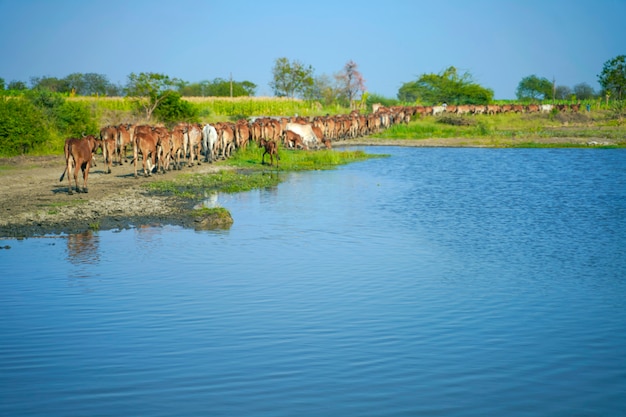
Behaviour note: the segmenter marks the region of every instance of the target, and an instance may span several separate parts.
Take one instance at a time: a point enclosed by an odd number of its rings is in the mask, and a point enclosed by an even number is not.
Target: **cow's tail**
[[[61,176],[60,177],[59,181],[62,182],[67,171],[67,167],[66,167],[63,172]]]

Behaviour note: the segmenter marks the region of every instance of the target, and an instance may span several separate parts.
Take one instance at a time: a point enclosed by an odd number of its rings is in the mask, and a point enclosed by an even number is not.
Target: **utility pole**
[[[553,77],[553,87],[552,91],[553,93],[552,100],[554,104],[555,101],[556,89],[556,85],[554,75]]]
[[[233,86],[232,75],[232,71],[230,74],[230,96],[232,99],[233,95]]]

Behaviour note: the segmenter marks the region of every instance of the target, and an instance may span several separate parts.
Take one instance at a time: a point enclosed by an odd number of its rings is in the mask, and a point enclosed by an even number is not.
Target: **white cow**
[[[287,123],[284,130],[290,130],[299,135],[302,139],[305,145],[310,148],[317,148],[319,144],[319,140],[313,131],[311,124]]]
[[[446,107],[444,106],[433,106],[432,109],[432,115],[435,116],[442,114],[446,111]]]
[[[552,110],[554,106],[550,104],[542,104],[544,105],[540,105],[540,111],[543,113],[550,113]]]
[[[211,162],[215,159],[214,150],[216,144],[218,140],[218,135],[215,127],[207,123],[202,130],[202,148],[205,155],[205,162]],[[208,158],[210,154],[210,159]]]

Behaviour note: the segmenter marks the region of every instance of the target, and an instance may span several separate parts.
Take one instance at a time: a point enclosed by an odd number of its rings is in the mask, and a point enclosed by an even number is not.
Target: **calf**
[[[264,147],[264,152],[262,156],[262,164],[264,164],[264,158],[266,154],[270,154],[270,166],[274,165],[273,164],[273,157],[276,156],[276,166],[278,169],[278,162],[280,159],[278,152],[277,142],[273,140],[269,140],[262,138],[259,142],[259,147]]]
[[[284,131],[285,135],[285,143],[289,148],[294,147],[292,148],[297,149],[299,148],[308,150],[308,148],[304,143],[300,135],[299,135],[291,130],[286,130]]]

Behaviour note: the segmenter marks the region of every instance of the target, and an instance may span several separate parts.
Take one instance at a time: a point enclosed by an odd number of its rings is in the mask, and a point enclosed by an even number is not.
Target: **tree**
[[[326,105],[330,105],[336,101],[340,95],[340,89],[327,74],[322,74],[322,75],[315,77],[312,87],[308,89],[304,98],[308,100],[317,101],[321,102]]]
[[[314,83],[313,75],[314,71],[313,67],[309,65],[308,66],[296,60],[290,62],[286,57],[276,58],[272,72],[273,74],[273,79],[269,84],[273,90],[275,95],[281,97],[294,97],[297,95],[304,96]]]
[[[572,91],[570,87],[566,86],[557,86],[555,90],[555,98],[559,100],[569,100],[572,95]]]
[[[577,99],[582,100],[586,100],[594,98],[596,94],[594,90],[591,86],[586,83],[579,83],[573,87],[573,93]]]
[[[159,106],[155,109],[154,114],[161,122],[172,125],[178,122],[197,122],[199,112],[197,107],[190,102],[182,99],[180,93],[176,92],[172,92],[166,96]]]
[[[535,75],[531,75],[522,79],[518,85],[516,92],[516,95],[519,100],[542,100],[551,98],[553,94],[553,83],[546,78],[540,78]]]
[[[33,90],[47,90],[51,92],[62,93],[66,93],[70,91],[69,83],[64,79],[59,79],[55,77],[31,77],[31,85]]]
[[[125,89],[126,95],[133,99],[145,111],[146,119],[150,120],[154,111],[168,96],[174,92],[173,89],[178,80],[172,79],[167,75],[156,73],[138,73],[140,74],[131,73],[128,77],[128,82]]]
[[[5,88],[5,82],[4,78],[1,78],[0,76],[0,90],[4,90]]]
[[[602,71],[598,76],[598,80],[603,89],[618,100],[622,99],[626,90],[626,55],[620,55],[605,62]]]
[[[26,90],[28,89],[26,83],[22,81],[18,81],[14,80],[10,82],[9,81],[7,88],[9,90]]]
[[[420,102],[431,105],[439,103],[464,104],[486,104],[493,100],[493,91],[480,85],[474,81],[472,75],[468,72],[461,73],[452,65],[439,74],[423,74],[415,81],[404,83],[400,88],[398,92],[398,100],[405,102]]]
[[[254,91],[257,87],[254,83],[247,81],[239,82],[237,81],[227,80],[220,78],[215,78],[212,82],[207,85],[207,96],[230,97],[249,96],[254,95]]]
[[[342,71],[335,75],[338,85],[341,91],[346,98],[348,103],[352,103],[353,100],[358,99],[360,94],[363,94],[366,90],[365,81],[362,75],[358,70],[358,66],[354,61],[350,60],[345,65]]]

